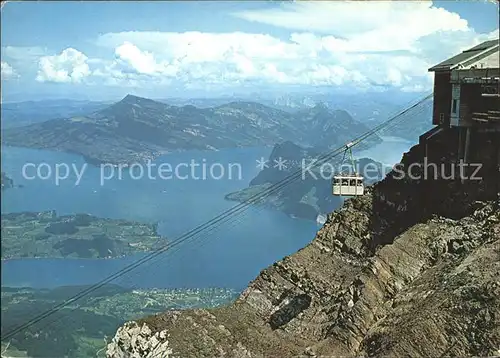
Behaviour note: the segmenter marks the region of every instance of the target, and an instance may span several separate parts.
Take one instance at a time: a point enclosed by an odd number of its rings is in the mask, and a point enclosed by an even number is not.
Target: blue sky
[[[498,37],[498,4],[485,1],[447,1],[437,2],[316,2],[298,3],[245,1],[239,2],[9,2],[1,9],[2,71],[2,100],[52,98],[59,97],[70,98],[111,99],[130,93],[157,98],[160,91],[166,96],[216,95],[266,89],[285,92],[290,88],[312,88],[316,86],[367,91],[377,88],[391,88],[403,91],[427,91],[433,83],[426,68],[456,52],[485,40]]]

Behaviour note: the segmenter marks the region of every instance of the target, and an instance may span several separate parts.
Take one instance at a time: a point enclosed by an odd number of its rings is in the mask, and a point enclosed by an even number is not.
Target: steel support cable
[[[249,210],[245,210],[235,219],[230,221],[228,225],[224,227],[225,222],[218,226],[208,229],[198,241],[196,247],[191,247],[190,251],[204,247],[212,239],[217,240],[220,236],[214,237],[206,235],[215,232],[219,232],[223,229],[226,231],[244,222]],[[166,259],[174,255],[182,249],[182,246],[166,251],[164,256],[159,256],[143,264],[145,269],[141,272],[136,271],[131,273],[131,274],[126,281],[127,283],[132,282],[132,278],[136,278],[140,274],[145,274],[150,272],[155,263]],[[70,312],[65,316],[58,317],[38,329],[42,330],[67,317],[73,312],[79,308],[79,305],[70,310]],[[407,120],[409,118],[403,116],[396,121],[395,121],[389,126],[383,129],[387,130]],[[268,209],[264,205],[259,205],[255,208],[256,212],[261,212]],[[127,285],[126,286],[122,280],[122,285],[133,290],[137,288],[137,284]],[[412,114],[412,117],[421,114],[424,110],[420,108],[417,112]],[[107,298],[101,298],[92,303],[97,304]],[[341,165],[345,159],[345,150],[344,152],[344,156],[342,160],[337,163]]]
[[[263,192],[257,194],[250,198],[246,201],[224,212],[208,222],[199,226],[183,235],[178,239],[137,261],[105,279],[90,287],[43,313],[7,334],[5,340],[13,335],[45,318],[60,309],[72,303],[117,278],[159,255],[168,249],[174,247],[183,242],[188,240],[198,232],[204,230],[206,226],[210,227],[213,223],[219,222],[225,218],[230,219],[230,215],[237,213],[254,202],[272,194],[300,177],[302,170],[300,170],[295,173],[275,184]],[[432,96],[432,93],[415,104],[383,123],[371,130],[354,141],[352,146],[357,145],[367,138],[391,123],[396,119]],[[326,159],[333,157],[341,153],[345,146],[343,146],[329,154],[323,155],[319,160],[322,164]]]
[[[226,230],[234,227],[238,224],[242,223],[248,212],[247,210],[243,211],[236,219],[231,220],[231,216],[220,225],[209,229],[202,234],[217,232],[221,231],[224,227],[223,225],[228,221],[230,221],[229,225],[225,227]],[[174,250],[169,250],[165,252],[165,256],[161,256],[157,258],[154,258],[154,261],[143,264],[148,267],[145,271],[149,271],[154,263],[158,261],[166,259],[168,257],[173,255],[179,251],[183,246],[179,246],[178,248],[174,248]],[[196,247],[197,248],[203,247],[208,242],[209,236],[205,235],[200,238]],[[402,122],[408,119],[403,117],[392,123],[391,126],[397,125]],[[264,206],[260,205],[255,209],[260,212],[266,209]],[[137,272],[131,273],[131,276],[136,276],[140,273],[136,271]],[[421,109],[413,115],[417,115],[423,112]],[[131,287],[135,289],[136,285],[133,285]],[[130,276],[127,281],[128,283],[130,280]],[[214,238],[217,239],[218,237]],[[345,157],[345,151],[344,154]]]
[[[130,273],[132,274],[127,278],[126,282],[131,282],[131,276],[137,277],[139,273],[143,274],[150,271],[154,264],[158,261],[166,259],[165,256],[169,257],[173,256],[182,249],[182,246],[179,246],[171,250],[166,251],[164,256],[159,256],[144,264],[145,268],[142,272],[135,271]],[[78,304],[72,308],[66,306],[66,307],[61,308],[61,311],[66,308],[70,310],[66,315],[57,317],[49,322],[36,329],[42,331],[48,327],[70,316],[72,312],[73,312],[80,308]],[[234,220],[225,228],[226,230],[230,228],[234,227],[238,224],[242,223],[244,218],[248,211],[246,211]],[[198,243],[196,248],[200,248],[207,244],[211,240],[207,240],[211,237],[205,234]],[[107,299],[106,297],[101,297],[92,302],[94,306]],[[121,281],[122,286],[127,288],[133,290],[137,288],[137,284],[133,284],[129,286],[124,285]],[[208,230],[207,233],[210,233],[214,231],[219,231],[224,227],[220,226]],[[262,205],[255,209],[260,212],[265,209]],[[191,252],[195,247],[190,247]],[[218,237],[214,238],[217,239]]]
[[[222,230],[226,231],[244,222],[244,220],[249,211],[245,211],[234,220],[230,221],[229,225],[225,226],[226,227],[221,226],[210,228],[206,233],[218,232]],[[149,272],[153,266],[155,262],[166,259],[166,256],[173,256],[183,248],[181,245],[171,250],[165,251],[165,256],[161,256],[157,257],[150,261],[144,264],[146,266],[144,271],[140,272],[142,273]],[[204,235],[197,243],[196,247],[188,247],[191,251],[196,248],[198,249],[203,247],[212,240],[208,240],[212,236]],[[42,330],[51,325],[66,317],[58,317],[39,328]],[[138,277],[139,272],[135,271],[127,278],[126,282],[131,282],[131,276]],[[256,212],[260,212],[267,209],[265,206],[260,205],[255,208]],[[123,285],[123,281],[121,282],[124,287],[132,289],[132,290],[137,288],[137,284],[133,284],[130,286]],[[102,298],[97,300],[92,304],[97,304],[107,298]],[[72,308],[69,313],[74,311],[80,307],[77,306]],[[215,238],[215,240],[219,238],[219,236]]]
[[[210,228],[203,233],[203,237],[198,239],[196,248],[198,249],[205,246],[209,242],[212,237],[207,235],[208,234],[221,231],[223,229],[227,230],[234,227],[239,224],[243,223],[248,213],[247,209],[234,219],[230,221],[231,217],[226,220],[221,225]],[[162,261],[174,255],[182,249],[182,245],[171,250],[167,250],[164,255],[154,258],[150,261],[143,263],[145,270],[132,272],[127,278],[126,283],[130,282],[140,274],[145,274],[150,272],[155,263]],[[402,116],[398,120],[393,122],[390,126],[383,128],[385,130],[395,126],[407,120],[409,117]],[[43,329],[64,318],[65,317],[59,317],[40,328]],[[259,212],[266,210],[266,206],[259,205],[254,209]],[[124,285],[125,287],[133,289],[137,288],[136,284],[129,285]],[[424,109],[419,109],[417,112],[412,114],[412,117],[422,113]],[[345,159],[345,150],[342,160],[337,163],[341,165]],[[70,312],[72,312],[79,308],[78,306],[73,308]],[[229,225],[224,227],[227,221],[229,221]],[[191,247],[190,250],[191,251],[196,247]],[[217,240],[219,236],[212,239]],[[101,302],[98,299],[96,303]],[[122,280],[122,286],[124,283]]]
[[[233,215],[237,215],[251,205],[280,190],[287,185],[301,177],[302,173],[302,168],[263,191],[254,195],[242,203],[236,205],[232,208],[223,212],[207,222],[192,229],[167,245],[160,248],[102,280],[52,308],[38,315],[22,325],[3,335],[2,339],[7,339],[47,317],[57,312],[61,309],[129,272],[160,255],[167,250],[193,238],[193,236],[226,219],[231,219]],[[411,110],[419,105],[432,96],[432,92],[411,106],[402,111],[393,117],[370,130],[353,141],[351,147],[358,145],[363,141]],[[345,150],[345,144],[331,152],[321,156],[311,168],[325,164],[328,160],[333,158],[341,153]]]

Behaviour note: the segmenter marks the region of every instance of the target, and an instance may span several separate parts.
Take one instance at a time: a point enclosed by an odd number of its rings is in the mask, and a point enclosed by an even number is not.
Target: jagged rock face
[[[153,332],[169,332],[169,347],[175,357],[211,357],[215,356],[246,357],[307,355],[312,356],[490,356],[500,353],[500,202],[494,189],[499,177],[489,175],[480,183],[465,183],[440,180],[428,182],[409,179],[397,180],[392,172],[385,180],[368,189],[366,195],[347,201],[341,209],[329,215],[327,222],[308,246],[264,270],[231,306],[207,310],[173,311],[139,320],[138,325],[146,324]],[[422,159],[423,147],[417,146],[404,156],[404,167]],[[108,353],[108,357],[128,357],[135,350],[115,343],[116,350]],[[491,145],[493,164],[485,160],[486,167],[498,167],[497,147]],[[447,144],[445,139],[439,145]]]
[[[119,357],[144,358],[150,358],[157,357],[168,358],[172,352],[169,346],[167,331],[162,331],[153,333],[146,324],[139,326],[134,322],[128,322],[118,330],[116,335],[108,346],[106,353],[108,356]]]

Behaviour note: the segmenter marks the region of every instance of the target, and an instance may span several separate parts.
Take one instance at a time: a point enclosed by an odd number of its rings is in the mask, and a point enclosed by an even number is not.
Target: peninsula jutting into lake
[[[23,258],[111,258],[153,250],[166,242],[157,233],[157,224],[147,224],[122,220],[116,220],[101,218],[86,214],[58,216],[54,210],[45,212],[30,212],[1,214],[1,251],[2,259]]]

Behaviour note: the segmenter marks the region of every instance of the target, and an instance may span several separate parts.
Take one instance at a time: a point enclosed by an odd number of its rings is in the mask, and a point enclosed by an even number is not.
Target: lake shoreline
[[[79,213],[72,215],[58,215],[55,210],[37,212],[25,211],[18,213],[2,213],[1,217],[2,223],[2,258],[8,259],[23,258],[63,258],[104,259],[117,258],[131,254],[145,253],[163,247],[166,239],[158,234],[158,223],[142,223],[135,221],[103,218],[87,214]]]
[[[75,186],[72,177],[56,186],[51,180],[28,180],[22,176],[22,166],[26,163],[46,163],[53,168],[59,163],[68,163],[80,167],[85,163],[81,156],[61,152],[2,146],[2,169],[18,184],[24,185],[23,190],[7,190],[2,193],[2,213],[37,212],[54,210],[60,215],[73,215],[78,212],[106,218],[147,223],[158,223],[158,234],[167,241],[175,239],[213,218],[217,214],[231,209],[236,204],[225,199],[225,195],[246,188],[260,170],[256,165],[256,159],[269,157],[271,149],[266,147],[239,148],[215,152],[195,151],[168,154],[157,159],[154,163],[167,161],[174,165],[188,162],[194,158],[200,162],[241,163],[245,175],[243,180],[172,180],[167,183],[157,180],[133,180],[126,176],[121,181],[117,178],[108,181],[104,187],[99,185],[99,169],[89,165],[79,184]],[[229,287],[244,288],[264,268],[306,246],[314,237],[320,225],[313,220],[295,219],[275,209],[258,210],[253,206],[246,210],[243,218],[238,217],[238,225],[224,224],[212,232],[201,234],[202,238],[186,242],[172,250],[168,250],[158,258],[119,279],[125,285],[133,284],[140,288],[159,287],[163,288],[184,287]],[[123,269],[148,253],[144,252],[110,259],[96,258],[2,258],[2,286],[54,287],[95,283]],[[400,147],[388,142],[385,148],[381,147],[378,153],[401,152]],[[166,189],[169,194],[162,194]]]

